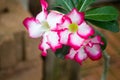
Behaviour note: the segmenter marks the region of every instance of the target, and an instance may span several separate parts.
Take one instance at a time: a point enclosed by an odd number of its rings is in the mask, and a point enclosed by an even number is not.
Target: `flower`
[[[61,46],[61,44],[59,42],[59,37],[56,31],[55,31],[57,28],[57,24],[60,23],[61,23],[61,21],[63,14],[60,13],[56,11],[52,11],[52,9],[48,15],[47,9],[48,7],[48,2],[47,4],[46,0],[40,0],[41,5],[42,7],[42,11],[35,17],[37,18],[30,17],[32,18],[26,18],[23,22],[24,25],[27,29],[29,33],[30,37],[35,38],[41,37],[43,38],[42,41],[39,46],[39,49],[42,50],[42,55],[45,56],[47,55],[47,51],[46,50],[50,48],[54,51],[58,48],[62,47]]]
[[[72,47],[69,52],[66,56],[65,58],[68,59],[72,59],[73,61],[73,59],[77,62],[81,64],[82,64],[83,61],[87,59],[87,57],[88,57],[93,60],[97,60],[101,58],[102,56],[101,44],[102,46],[104,43],[102,41],[100,36],[95,36],[94,38],[90,38],[84,41],[83,45],[77,50],[74,50]]]
[[[94,31],[92,27],[85,22],[84,17],[84,13],[82,12],[78,12],[75,8],[68,14],[64,15],[62,19],[62,23],[57,25],[61,27],[59,27],[60,32],[59,30],[60,42],[62,44],[68,45],[70,46],[76,50],[79,49],[85,40],[85,39],[90,38],[88,37],[94,34]]]

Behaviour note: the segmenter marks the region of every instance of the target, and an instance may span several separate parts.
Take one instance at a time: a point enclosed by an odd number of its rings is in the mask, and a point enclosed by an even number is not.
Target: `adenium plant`
[[[41,37],[42,39],[39,45],[39,48],[42,52],[42,56],[47,56],[47,50],[50,49],[54,52],[57,57],[61,58],[74,60],[80,64],[82,64],[82,62],[88,58],[89,58],[92,60],[97,60],[101,58],[103,54],[103,52],[106,47],[106,42],[105,38],[102,33],[95,29],[93,26],[94,24],[97,28],[98,27],[114,32],[118,32],[119,30],[117,19],[118,19],[118,12],[114,7],[108,6],[97,8],[89,8],[87,7],[97,0],[55,0],[55,6],[54,4],[52,10],[49,11],[48,8],[48,2],[47,4],[46,0],[40,0],[40,3],[42,7],[42,11],[35,17],[37,18],[31,17],[26,18],[23,22],[24,25],[28,31],[31,38],[37,38]],[[105,80],[105,76],[103,76],[104,78]]]
[[[56,11],[50,11],[49,14],[47,10],[48,6],[48,3],[44,0],[40,0],[41,5],[42,7],[42,11],[35,17],[37,18],[26,18],[23,22],[29,33],[30,37],[35,38],[41,37],[43,38],[41,42],[40,43],[39,48],[42,52],[42,55],[45,56],[47,55],[47,51],[45,51],[51,48],[54,52],[58,47],[59,49],[61,46],[60,42],[59,41],[59,37],[56,30],[57,28],[57,24],[61,21],[63,14]]]

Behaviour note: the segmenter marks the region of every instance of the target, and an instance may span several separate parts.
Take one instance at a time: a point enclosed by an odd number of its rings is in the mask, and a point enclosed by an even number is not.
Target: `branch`
[[[109,67],[110,56],[108,55],[106,51],[103,52],[104,64],[104,68],[103,73],[101,79],[102,80],[106,80]]]

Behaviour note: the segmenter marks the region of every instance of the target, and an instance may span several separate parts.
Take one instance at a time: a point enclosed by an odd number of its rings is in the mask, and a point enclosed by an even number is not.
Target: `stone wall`
[[[0,80],[41,80],[42,78],[42,60],[40,56],[40,50],[39,52],[38,48],[39,40],[41,39],[33,39],[29,38],[28,34],[23,26],[22,22],[25,17],[30,16],[32,16],[25,10],[24,10],[22,6],[15,0],[0,0]]]

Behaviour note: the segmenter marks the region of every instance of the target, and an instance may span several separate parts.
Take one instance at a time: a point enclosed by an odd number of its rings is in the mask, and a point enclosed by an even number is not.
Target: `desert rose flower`
[[[89,36],[93,35],[94,33],[94,31],[92,27],[85,22],[84,18],[84,14],[83,12],[79,12],[74,8],[71,12],[63,16],[62,21],[62,23],[60,24],[58,24],[60,32],[59,33],[60,39],[60,43],[71,46],[73,48],[76,50],[80,48],[84,41],[89,38]]]
[[[35,38],[37,38],[42,37],[42,41],[39,46],[39,49],[42,50],[42,55],[45,56],[47,55],[47,51],[46,50],[50,48],[54,51],[58,48],[62,46],[61,45],[59,42],[59,37],[56,31],[54,31],[58,28],[57,25],[59,23],[61,23],[61,21],[63,14],[60,13],[56,11],[50,11],[49,14],[47,10],[48,6],[48,2],[47,4],[46,0],[40,0],[41,5],[42,7],[42,11],[35,17],[37,18],[30,17],[32,18],[26,18],[23,22],[23,23],[27,29],[29,33],[30,37]]]
[[[65,58],[67,59],[71,59],[74,60],[79,63],[82,64],[83,61],[87,59],[87,57],[88,57],[93,60],[97,60],[101,58],[102,56],[101,44],[102,46],[104,43],[102,41],[100,36],[95,36],[94,38],[90,38],[85,40],[81,47],[77,50],[76,50],[72,48],[71,48],[69,52],[66,56]]]

